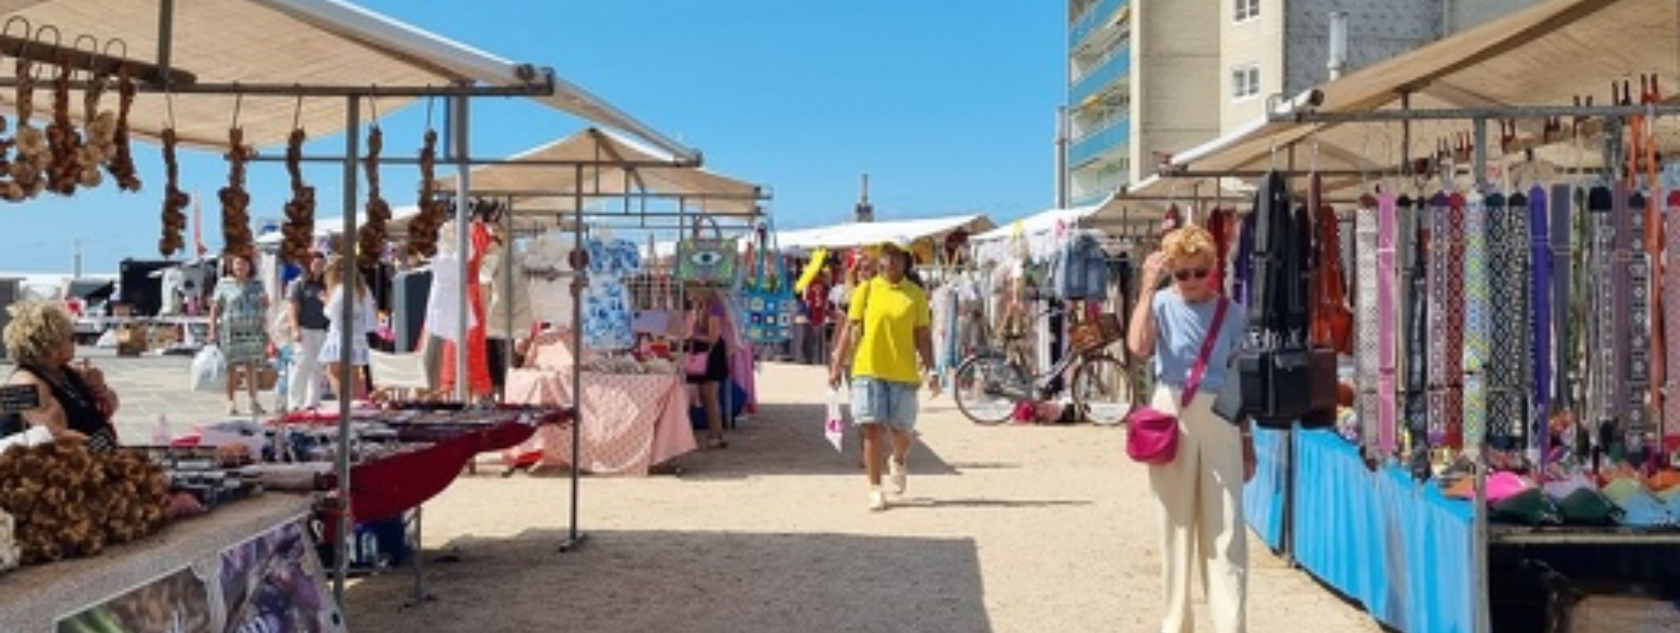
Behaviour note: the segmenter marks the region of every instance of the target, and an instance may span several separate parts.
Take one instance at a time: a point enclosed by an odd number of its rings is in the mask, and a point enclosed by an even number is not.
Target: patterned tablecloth
[[[590,473],[646,475],[651,467],[698,449],[688,419],[689,397],[681,376],[664,374],[631,375],[584,373],[580,459],[583,470]],[[527,405],[566,406],[573,401],[571,372],[517,368],[507,378],[507,402]],[[540,453],[542,466],[567,466],[572,453],[570,428],[543,427],[520,447],[503,452],[510,464],[529,454]]]

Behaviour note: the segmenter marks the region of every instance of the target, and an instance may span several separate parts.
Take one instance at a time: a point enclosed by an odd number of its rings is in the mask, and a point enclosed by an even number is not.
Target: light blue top
[[[1157,328],[1154,359],[1156,381],[1183,388],[1203,344],[1205,335],[1212,326],[1218,302],[1228,299],[1218,298],[1193,304],[1185,301],[1175,290],[1167,289],[1155,293],[1152,306]],[[1198,393],[1216,393],[1224,381],[1232,354],[1240,341],[1245,325],[1246,310],[1233,301],[1226,312],[1221,334],[1211,351]]]

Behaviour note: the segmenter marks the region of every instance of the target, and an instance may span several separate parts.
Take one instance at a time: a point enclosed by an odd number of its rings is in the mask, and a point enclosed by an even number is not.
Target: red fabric
[[[815,326],[821,326],[826,323],[827,315],[827,297],[829,290],[828,286],[821,281],[814,281],[807,285],[803,300],[807,308],[807,316],[809,323]]]
[[[485,307],[478,275],[484,254],[493,240],[488,225],[476,220],[471,225],[471,252],[467,264],[466,291],[474,325],[467,332],[467,362],[470,393],[475,396],[487,396],[494,392],[488,365]],[[442,351],[440,385],[444,391],[452,392],[456,384],[456,357],[459,345],[450,341],[445,341]]]

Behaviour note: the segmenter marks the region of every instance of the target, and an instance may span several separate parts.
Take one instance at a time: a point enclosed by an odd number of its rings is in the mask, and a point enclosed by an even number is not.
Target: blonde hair
[[[329,294],[336,294],[339,286],[343,281],[342,264],[342,256],[330,257],[327,262],[324,277]],[[369,291],[368,283],[357,283],[356,288],[358,299],[366,297]],[[359,274],[359,270],[355,274]]]
[[[73,322],[67,310],[56,302],[32,300],[18,303],[10,307],[11,321],[4,331],[4,342],[8,355],[17,363],[39,364],[45,360],[66,340],[73,336]]]
[[[1170,231],[1162,240],[1162,249],[1170,262],[1185,262],[1205,257],[1211,259],[1216,258],[1216,246],[1212,235],[1204,228],[1192,225]]]

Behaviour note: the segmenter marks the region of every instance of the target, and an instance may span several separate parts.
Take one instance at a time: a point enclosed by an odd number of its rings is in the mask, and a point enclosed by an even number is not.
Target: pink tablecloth
[[[698,449],[688,418],[689,398],[682,378],[675,375],[619,375],[584,373],[580,459],[584,471],[599,474],[623,474],[646,475],[650,467]],[[507,376],[507,401],[511,404],[565,406],[573,402],[571,373],[519,368]],[[544,426],[526,443],[503,454],[510,461],[530,452],[542,451],[542,465],[561,466],[569,464],[571,453],[571,430]]]

